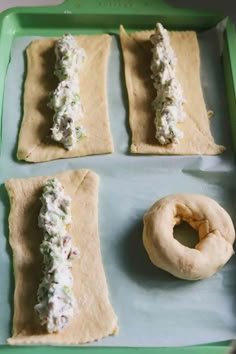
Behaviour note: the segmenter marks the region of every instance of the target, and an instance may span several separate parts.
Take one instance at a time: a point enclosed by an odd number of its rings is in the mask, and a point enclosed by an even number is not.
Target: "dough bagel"
[[[179,278],[190,280],[204,279],[210,277],[224,265],[234,253],[232,245],[235,239],[235,233],[233,224],[231,219],[227,212],[214,200],[205,196],[194,194],[178,194],[174,195],[170,195],[157,201],[144,216],[143,242],[147,252],[153,264]],[[199,242],[194,249],[184,246],[173,237],[173,229],[175,225],[181,223],[182,221],[186,222],[199,232]]]

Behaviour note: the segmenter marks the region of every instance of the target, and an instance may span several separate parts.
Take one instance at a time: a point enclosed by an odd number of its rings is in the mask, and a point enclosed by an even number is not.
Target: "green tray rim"
[[[232,20],[228,19],[224,35],[225,39],[223,51],[223,63],[225,82],[227,96],[228,102],[229,113],[231,126],[231,132],[233,143],[234,153],[236,156],[236,35],[235,26]]]
[[[88,16],[92,14],[98,16],[127,16],[153,16],[153,13],[160,18],[162,17],[167,19],[168,27],[175,28],[175,23],[176,18],[181,19],[184,27],[189,28],[192,23],[192,28],[198,30],[203,30],[211,28],[224,19],[224,15],[217,11],[185,9],[181,8],[175,8],[169,5],[163,0],[66,0],[62,4],[54,6],[15,7],[7,9],[0,14],[0,121],[0,154],[1,156],[2,112],[6,71],[10,60],[10,52],[13,39],[18,36],[22,35],[34,25],[29,23],[24,27],[24,18],[30,15],[35,16],[35,15],[48,16],[52,15],[65,16],[69,19],[79,15]],[[114,354],[124,353],[163,354],[224,354],[229,347],[230,340],[225,342],[211,343],[204,345],[177,347],[134,347],[104,347],[82,346],[78,347],[22,346],[16,346],[12,347],[7,345],[0,346],[1,353],[6,354],[10,354],[15,351],[19,354],[29,353],[33,349],[35,354],[41,353],[46,350],[50,353],[55,354],[57,351],[64,354],[73,354],[76,350],[81,354],[105,354],[109,353]],[[228,20],[225,32],[225,44],[223,52],[223,59],[229,109],[235,152],[236,150],[236,69],[236,37],[235,28],[232,21]],[[63,34],[66,28],[62,26],[55,29],[58,34]],[[41,28],[37,28],[39,35],[46,35]],[[49,32],[47,29],[47,36],[55,32],[52,28]],[[72,33],[77,27],[72,27]],[[119,30],[117,27],[116,34]]]

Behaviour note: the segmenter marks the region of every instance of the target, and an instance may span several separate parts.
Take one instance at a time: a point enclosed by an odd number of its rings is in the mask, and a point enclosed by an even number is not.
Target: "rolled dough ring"
[[[190,280],[196,280],[210,277],[222,267],[234,253],[232,245],[235,239],[235,230],[231,219],[227,212],[214,200],[206,196],[194,194],[178,194],[165,197],[155,203],[144,216],[143,242],[147,252],[153,264],[179,278]],[[173,227],[184,220],[199,232],[199,241],[194,250],[183,245],[173,237]]]

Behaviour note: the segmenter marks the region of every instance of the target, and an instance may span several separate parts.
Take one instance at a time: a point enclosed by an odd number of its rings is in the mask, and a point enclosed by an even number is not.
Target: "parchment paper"
[[[227,145],[227,150],[223,155],[207,157],[195,156],[191,157],[169,156],[133,156],[128,153],[129,145],[129,137],[127,101],[122,62],[118,39],[114,35],[109,63],[108,85],[111,126],[115,148],[113,155],[84,157],[38,164],[32,164],[16,161],[16,148],[21,116],[22,89],[25,76],[25,63],[24,50],[34,37],[23,37],[15,39],[12,47],[11,60],[7,74],[5,90],[3,118],[3,144],[0,162],[0,262],[1,276],[0,299],[0,343],[5,343],[6,338],[10,336],[14,285],[11,255],[8,244],[8,230],[7,221],[9,210],[9,203],[3,183],[7,178],[43,175],[73,168],[90,168],[100,175],[101,181],[99,199],[99,228],[103,260],[110,291],[111,301],[118,316],[120,330],[118,335],[96,342],[95,346],[171,346],[197,344],[231,339],[236,333],[236,257],[234,256],[225,267],[211,278],[203,281],[192,282],[176,279],[167,273],[156,268],[150,263],[142,244],[142,218],[145,211],[158,199],[170,193],[200,193],[214,198],[229,212],[235,223],[236,219],[235,202],[236,190],[234,161],[231,146],[224,81],[216,31],[199,34],[202,64],[202,82],[208,110],[213,109],[215,113],[212,123],[212,130],[216,143]],[[185,224],[176,230],[176,237],[185,241],[189,234],[194,237],[188,244],[192,243],[197,236]]]

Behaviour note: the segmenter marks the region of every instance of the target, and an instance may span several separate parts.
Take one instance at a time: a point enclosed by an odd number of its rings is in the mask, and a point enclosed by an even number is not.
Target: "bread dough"
[[[76,345],[82,343],[90,342],[115,333],[117,329],[117,318],[109,301],[107,285],[102,263],[98,233],[98,218],[97,213],[98,191],[98,176],[89,170],[80,170],[68,171],[55,175],[64,186],[66,194],[72,196],[72,217],[71,232],[73,245],[80,248],[80,259],[73,259],[72,271],[74,282],[73,292],[78,302],[78,311],[65,329],[59,333],[47,334],[45,328],[40,325],[38,317],[34,310],[34,306],[37,302],[37,290],[42,274],[42,259],[39,249],[43,236],[42,230],[38,228],[38,216],[41,206],[39,198],[42,192],[43,184],[47,177],[38,177],[26,179],[11,179],[6,182],[6,187],[10,197],[11,209],[9,218],[10,242],[13,252],[15,280],[13,330],[13,336],[7,340],[10,345],[38,344],[51,344]]]
[[[129,103],[129,119],[132,135],[131,153],[154,154],[171,154],[192,155],[198,154],[213,155],[221,153],[226,149],[222,146],[215,144],[210,131],[209,120],[203,96],[200,79],[200,57],[198,43],[196,33],[192,31],[169,32],[171,45],[175,52],[178,60],[176,71],[176,75],[183,89],[184,95],[187,101],[184,105],[184,110],[186,114],[186,119],[183,123],[179,123],[179,129],[184,132],[184,136],[178,144],[160,145],[155,137],[156,128],[154,123],[155,113],[151,106],[156,94],[151,77],[150,63],[152,58],[150,36],[155,31],[144,31],[127,34],[122,25],[120,28],[120,37],[124,60],[126,85],[127,87]]]
[[[54,112],[47,107],[49,93],[55,89],[58,84],[58,80],[53,73],[55,64],[54,44],[57,39],[53,38],[42,39],[33,41],[27,49],[27,75],[24,90],[24,114],[19,137],[17,156],[18,160],[24,160],[34,162],[47,161],[55,159],[74,157],[96,154],[112,153],[113,146],[109,123],[106,86],[106,78],[107,64],[111,38],[108,34],[103,35],[87,35],[75,36],[79,46],[85,49],[87,56],[83,68],[80,73],[80,94],[84,112],[84,119],[80,121],[86,130],[88,137],[80,140],[72,150],[68,151],[64,149],[61,145],[54,142],[50,137],[50,129],[52,125],[53,116]]]
[[[208,278],[221,268],[227,262],[234,252],[232,245],[235,239],[235,233],[232,221],[228,214],[217,202],[210,198],[202,195],[190,194],[177,194],[165,197],[156,202],[144,216],[143,242],[152,263],[158,267],[167,271],[177,277],[189,280],[194,280]],[[194,229],[198,230],[199,236],[199,241],[194,250],[183,245],[173,237],[173,227],[183,221],[189,223]]]

